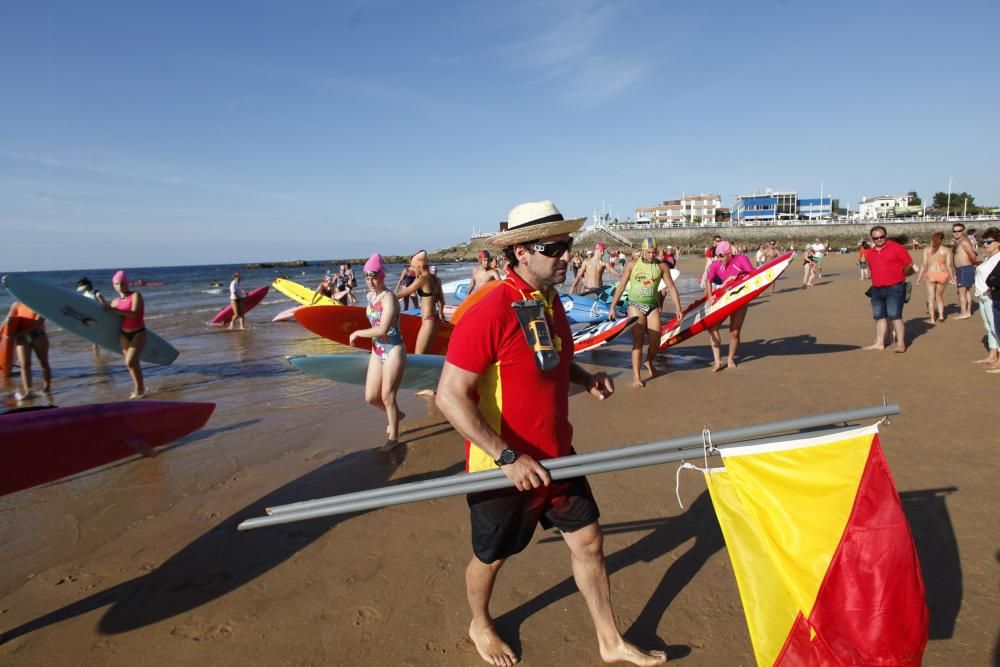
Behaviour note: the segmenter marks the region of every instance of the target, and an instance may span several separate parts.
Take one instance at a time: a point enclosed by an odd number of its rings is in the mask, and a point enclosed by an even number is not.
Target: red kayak
[[[303,307],[295,311],[295,318],[300,324],[314,333],[344,345],[348,345],[350,336],[353,331],[370,328],[371,324],[367,317],[365,308],[354,306],[339,306],[317,305]],[[420,317],[403,314],[399,314],[399,328],[408,353],[414,353],[417,337],[422,321]],[[439,325],[426,353],[441,355],[445,354],[453,327],[450,323],[444,322]],[[353,346],[367,350],[371,350],[371,338],[357,338]]]
[[[152,455],[153,449],[183,437],[203,427],[216,407],[214,403],[203,403],[142,400],[11,412],[0,415],[0,496],[58,479],[137,454]]]
[[[248,312],[261,302],[268,292],[269,286],[264,286],[251,291],[243,300],[243,311],[245,315]],[[234,313],[231,303],[217,313],[209,323],[214,326],[219,326],[227,324],[234,318]]]

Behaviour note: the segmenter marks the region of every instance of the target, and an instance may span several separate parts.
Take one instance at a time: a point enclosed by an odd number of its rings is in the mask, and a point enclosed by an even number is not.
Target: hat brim
[[[523,243],[548,237],[572,233],[578,231],[586,221],[586,217],[574,219],[550,222],[534,225],[520,227],[493,235],[487,240],[486,245],[494,249],[503,249],[519,243]]]

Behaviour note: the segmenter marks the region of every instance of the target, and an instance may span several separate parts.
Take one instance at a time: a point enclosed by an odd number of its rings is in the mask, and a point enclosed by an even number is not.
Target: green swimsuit
[[[639,258],[631,272],[628,286],[629,298],[629,305],[635,306],[646,314],[659,304],[658,288],[662,273],[658,263],[648,263]]]

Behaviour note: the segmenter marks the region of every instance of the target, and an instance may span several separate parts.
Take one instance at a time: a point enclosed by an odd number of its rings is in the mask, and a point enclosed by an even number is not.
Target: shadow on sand
[[[124,633],[185,613],[239,588],[284,562],[335,527],[361,513],[240,533],[235,529],[239,521],[264,514],[267,507],[324,495],[323,490],[334,488],[346,493],[385,484],[406,457],[406,445],[400,445],[388,457],[373,450],[355,453],[327,464],[279,488],[223,520],[169,558],[155,570],[92,595],[0,634],[1,643],[51,625],[111,605],[97,625],[102,634]],[[465,464],[460,462],[441,470],[394,480],[394,484],[410,482],[461,472]]]
[[[711,556],[723,548],[724,542],[708,492],[704,490],[682,515],[671,517],[625,522],[601,526],[605,536],[633,532],[648,532],[648,534],[629,546],[606,556],[607,568],[609,576],[639,562],[652,562],[658,560],[666,566],[663,578],[651,593],[641,612],[624,634],[628,640],[643,648],[665,650],[670,659],[677,659],[691,653],[688,645],[669,645],[657,636],[658,626],[667,609],[679,593],[690,582]],[[522,653],[519,631],[522,624],[535,613],[579,591],[571,575],[532,599],[498,617],[495,621],[497,629],[518,654]],[[662,557],[693,539],[693,544],[673,562]],[[541,543],[562,542],[562,537],[545,537]]]
[[[926,602],[929,610],[930,630],[929,639],[948,639],[952,637],[963,597],[963,578],[956,537],[946,504],[947,496],[958,491],[956,487],[949,487],[900,492],[900,498],[915,541],[926,588]]]

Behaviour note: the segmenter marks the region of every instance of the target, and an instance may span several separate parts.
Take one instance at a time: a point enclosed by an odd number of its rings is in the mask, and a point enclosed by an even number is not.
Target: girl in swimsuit
[[[38,313],[15,300],[2,324],[9,324],[16,318],[28,323],[18,330],[15,335],[16,354],[20,368],[22,391],[13,394],[17,402],[35,397],[32,387],[32,371],[31,367],[32,351],[36,355],[42,368],[43,378],[42,390],[46,393],[50,392],[51,372],[48,356],[49,340],[45,330],[45,320]]]
[[[659,300],[659,284],[662,279],[678,313],[682,312],[679,295],[670,275],[669,268],[664,261],[655,259],[655,242],[652,237],[643,239],[640,256],[629,261],[624,268],[620,280],[609,305],[609,319],[614,320],[617,305],[627,285],[629,290],[627,314],[638,318],[632,328],[633,345],[631,355],[634,387],[645,387],[640,371],[644,339],[648,336],[648,346],[645,365],[652,379],[656,374],[653,362],[659,350],[661,327]]]
[[[722,241],[715,248],[720,260],[711,266],[708,275],[708,280],[705,287],[705,300],[708,305],[714,303],[713,288],[724,287],[744,274],[752,272],[753,268],[748,258],[743,255],[734,255],[730,242]],[[740,343],[740,332],[747,313],[748,305],[744,306],[732,312],[729,318],[729,349],[727,366],[736,369],[735,357]],[[710,341],[713,354],[713,371],[716,372],[722,369],[721,356],[721,336],[719,331],[721,322],[709,329]]]
[[[130,290],[127,276],[124,271],[120,270],[113,275],[112,283],[119,296],[104,307],[122,318],[120,329],[120,342],[126,365],[133,382],[133,391],[128,398],[132,399],[145,397],[144,381],[140,361],[140,356],[147,342],[147,336],[144,324],[144,302],[141,293]]]
[[[415,278],[409,285],[395,295],[399,300],[406,301],[412,294],[416,300],[421,310],[422,321],[414,349],[415,354],[426,354],[443,318],[444,298],[440,279],[429,271],[426,251],[422,250],[411,257],[411,261],[409,269],[413,271]]]
[[[370,404],[386,412],[388,423],[386,431],[387,441],[380,451],[388,452],[398,445],[399,424],[406,415],[399,410],[396,400],[406,363],[406,349],[398,327],[399,304],[395,296],[385,285],[384,263],[381,255],[375,252],[364,265],[364,278],[369,291],[367,296],[368,304],[366,313],[371,324],[370,328],[351,332],[348,342],[353,345],[356,338],[370,338],[372,346],[365,386],[365,400]]]
[[[955,271],[953,263],[953,256],[949,249],[943,246],[944,234],[940,232],[933,234],[931,245],[923,250],[923,261],[916,280],[918,284],[924,279],[927,292],[927,306],[931,324],[945,321],[943,296],[947,282],[955,283]]]

